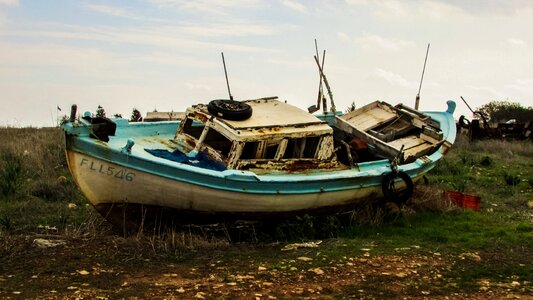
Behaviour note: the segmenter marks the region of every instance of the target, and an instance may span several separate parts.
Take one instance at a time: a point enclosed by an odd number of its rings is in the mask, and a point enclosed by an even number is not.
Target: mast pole
[[[230,100],[233,100],[233,96],[231,94],[229,83],[227,72],[224,56],[223,52],[221,52],[223,62],[225,77],[227,85],[228,92]]]
[[[430,43],[428,43],[425,59],[422,73],[420,83],[419,88],[415,101],[415,107],[413,107],[417,110],[419,109],[420,95],[421,88],[425,71],[427,61],[430,45]]]

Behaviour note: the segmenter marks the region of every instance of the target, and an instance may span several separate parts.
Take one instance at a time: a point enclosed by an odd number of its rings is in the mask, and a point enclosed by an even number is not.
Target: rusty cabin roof
[[[332,134],[333,130],[327,123],[319,119],[315,116],[301,109],[281,101],[274,97],[243,101],[251,106],[253,110],[252,116],[248,119],[240,121],[229,120],[216,117],[212,119],[215,129],[221,132],[225,132],[227,136],[231,136],[236,140],[243,140],[264,139],[270,137],[280,137],[317,136],[328,134]],[[209,114],[206,105],[197,105],[194,110],[200,111],[205,114]]]

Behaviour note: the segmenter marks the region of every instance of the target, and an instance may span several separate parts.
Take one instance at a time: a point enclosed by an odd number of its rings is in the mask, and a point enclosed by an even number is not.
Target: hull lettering
[[[120,180],[130,181],[130,182],[134,180],[136,174],[132,172],[129,172],[125,169],[117,168],[109,166],[102,162],[94,161],[90,159],[82,158],[79,165],[92,171],[94,171],[102,175],[116,178]]]

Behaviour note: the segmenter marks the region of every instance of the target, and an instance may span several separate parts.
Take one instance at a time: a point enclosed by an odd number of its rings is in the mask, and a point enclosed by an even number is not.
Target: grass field
[[[533,142],[481,141],[472,143],[460,138],[448,155],[427,175],[428,183],[419,185],[410,203],[404,207],[358,207],[348,218],[333,216],[319,217],[302,216],[274,224],[220,224],[216,226],[185,226],[179,229],[140,233],[127,237],[120,236],[89,206],[72,181],[64,157],[61,130],[53,128],[0,128],[0,194],[0,298],[150,297],[163,298],[332,298],[354,297],[359,298],[475,298],[532,297],[533,286]],[[458,209],[443,197],[444,191],[458,191],[482,197],[480,212]],[[37,239],[60,242],[59,246],[47,248],[38,247]],[[303,242],[298,249],[284,251],[284,246]]]

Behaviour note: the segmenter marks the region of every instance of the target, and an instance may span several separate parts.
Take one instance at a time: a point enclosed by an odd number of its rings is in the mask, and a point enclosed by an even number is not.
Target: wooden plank
[[[398,116],[391,112],[382,109],[378,107],[375,107],[363,113],[358,115],[349,116],[346,118],[342,118],[346,121],[352,126],[357,128],[362,131],[366,131],[377,127],[393,120]]]
[[[407,163],[415,160],[419,157],[420,157],[429,153],[434,150],[437,146],[428,143],[424,143],[419,145],[418,145],[409,149],[404,152],[404,157]]]
[[[405,151],[405,156],[417,156],[417,154],[422,152],[425,150],[430,149],[434,146],[432,144],[424,142],[424,143],[419,144],[412,147],[406,150]]]
[[[433,137],[423,133],[421,133],[420,136],[420,138],[434,145],[435,145],[441,142],[443,140],[438,140],[434,138]]]
[[[359,130],[341,118],[336,116],[335,126],[339,129],[353,136],[361,139],[366,142],[366,143],[375,147],[374,153],[380,156],[392,159],[396,157],[399,152],[399,148],[397,149],[386,143],[378,139],[373,137],[367,133]]]
[[[404,146],[404,151],[413,147],[417,146],[421,144],[426,143],[426,141],[415,136],[408,136],[403,138],[395,140],[389,143],[392,147],[399,149],[403,146]]]
[[[375,128],[386,138],[381,139],[388,142],[400,137],[404,136],[415,127],[411,123],[404,120],[400,118],[391,122],[387,125],[383,126],[379,128]]]
[[[430,127],[424,127],[422,131],[422,134],[427,135],[437,140],[442,140],[443,138],[443,136],[442,131],[438,130],[437,131],[434,129]]]

